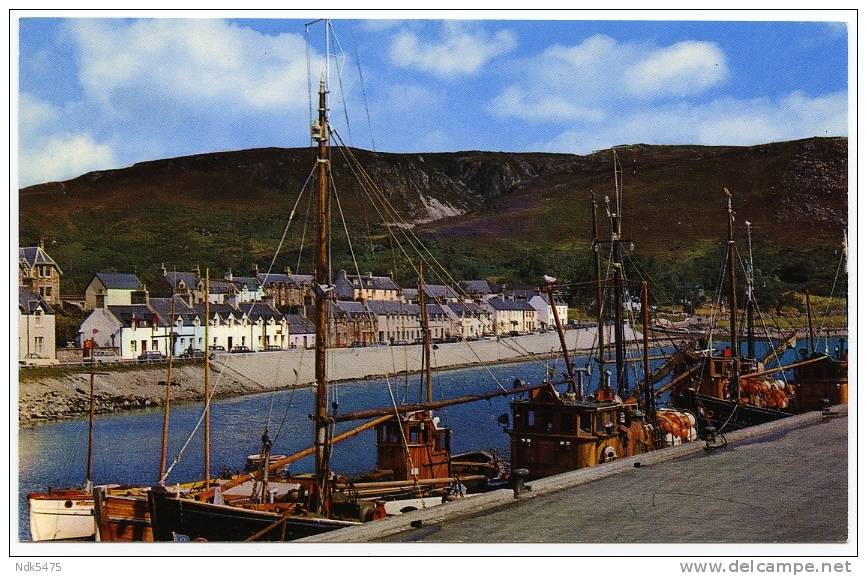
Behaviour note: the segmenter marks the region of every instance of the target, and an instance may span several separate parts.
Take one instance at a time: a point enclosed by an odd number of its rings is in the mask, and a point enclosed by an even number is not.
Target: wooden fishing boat
[[[700,417],[699,427],[702,435],[713,435],[719,432],[738,429],[784,418],[794,413],[821,408],[828,404],[844,403],[847,397],[847,365],[841,345],[838,359],[815,353],[809,291],[806,295],[809,343],[812,355],[792,364],[767,369],[765,364],[788,346],[796,332],[784,334],[777,345],[761,358],[756,356],[753,320],[756,304],[753,294],[751,231],[748,221],[749,257],[746,272],[746,298],[747,332],[746,353],[741,355],[736,284],[736,260],[731,193],[726,189],[728,225],[729,344],[720,352],[708,348],[704,340],[698,340],[698,348],[684,350],[675,366],[671,397],[676,406],[695,411]],[[794,379],[788,382],[779,378],[780,373],[789,369],[794,370]]]
[[[85,480],[81,488],[62,489],[50,488],[44,492],[36,492],[28,494],[28,500],[31,540],[36,541],[79,540],[94,539],[95,529],[92,512],[94,503],[92,492],[94,408],[94,388],[95,362],[91,355],[93,348],[93,338],[85,341],[84,348],[90,367],[90,375],[87,450]]]

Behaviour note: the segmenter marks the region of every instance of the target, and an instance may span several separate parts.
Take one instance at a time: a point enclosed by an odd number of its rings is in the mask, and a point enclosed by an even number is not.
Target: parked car
[[[249,347],[247,346],[240,345],[238,346],[234,346],[230,352],[233,353],[250,353],[251,351]]]
[[[161,362],[166,360],[166,356],[160,352],[155,350],[149,350],[151,351],[146,351],[137,357],[137,361],[147,363],[157,362]]]
[[[225,346],[219,345],[209,346],[209,351],[214,352],[225,352],[226,350]]]
[[[265,346],[264,351],[268,352],[275,351],[280,351],[284,349],[281,346],[277,345],[269,345]]]
[[[520,332],[516,331],[517,330],[513,330],[509,332],[508,335],[512,337],[520,336],[521,335]]]
[[[96,349],[92,351],[93,357],[97,364],[104,363],[114,363],[123,361],[123,357],[118,354],[112,349]],[[88,362],[87,357],[83,361]]]
[[[183,352],[179,356],[179,358],[188,358],[193,359],[204,358],[205,355],[203,350],[199,349],[189,348]]]

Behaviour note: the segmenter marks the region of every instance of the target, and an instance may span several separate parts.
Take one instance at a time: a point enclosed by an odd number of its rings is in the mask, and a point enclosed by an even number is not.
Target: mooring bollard
[[[511,475],[514,495],[516,498],[523,494],[531,489],[524,484],[529,473],[528,469],[521,468],[512,471]]]

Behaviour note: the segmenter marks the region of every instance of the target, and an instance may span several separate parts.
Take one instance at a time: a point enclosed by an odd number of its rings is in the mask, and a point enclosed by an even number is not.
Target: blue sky
[[[539,151],[582,153],[626,143],[745,145],[813,136],[847,135],[847,29],[844,23],[755,22],[541,21],[334,20],[330,85],[333,124],[344,139],[357,146],[395,152],[470,150]],[[308,145],[308,49],[301,20],[104,19],[19,19],[19,183],[23,185],[74,177],[90,170],[122,167],[141,161],[196,153],[270,146]],[[325,50],[323,26],[311,27],[309,51],[313,79],[320,78]]]

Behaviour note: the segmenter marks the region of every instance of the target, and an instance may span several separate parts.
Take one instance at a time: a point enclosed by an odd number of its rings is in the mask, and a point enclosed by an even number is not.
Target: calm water
[[[225,467],[241,469],[247,455],[259,452],[261,435],[270,418],[269,430],[274,443],[273,454],[290,454],[312,445],[312,424],[308,417],[313,407],[312,389],[299,389],[216,401],[211,408],[211,453],[212,475],[217,475]],[[19,538],[30,539],[26,494],[48,488],[81,486],[85,475],[87,418],[24,427],[19,430]],[[155,483],[157,478],[162,420],[161,408],[117,414],[98,415],[95,421],[94,482],[142,485]],[[452,447],[455,452],[492,448],[508,457],[508,437],[497,423],[497,416],[508,412],[508,396],[451,407],[437,411],[442,423],[453,429]],[[484,367],[437,372],[434,376],[434,395],[439,399],[496,390],[498,386]],[[386,380],[380,379],[339,384],[330,395],[329,404],[337,398],[340,412],[392,405]],[[336,445],[333,454],[333,470],[349,475],[375,467],[375,438],[372,430]],[[201,404],[187,404],[175,407],[171,414],[169,462],[175,457],[190,435],[201,415]],[[200,429],[193,437],[168,479],[169,483],[191,481],[201,478],[203,452]],[[537,384],[545,375],[545,366],[536,361],[493,366],[489,369],[506,389],[516,377]],[[417,401],[419,392],[419,375],[390,379],[391,388],[397,403]],[[293,464],[293,472],[312,471],[312,457]],[[790,350],[783,359],[784,364],[794,360],[795,352]],[[337,427],[337,432],[353,427],[354,423],[343,423]],[[596,378],[586,386],[588,392],[596,389],[598,382]],[[548,363],[563,371],[561,361]],[[587,363],[584,357],[576,360],[579,365]],[[632,372],[629,379],[634,384],[636,374]]]

